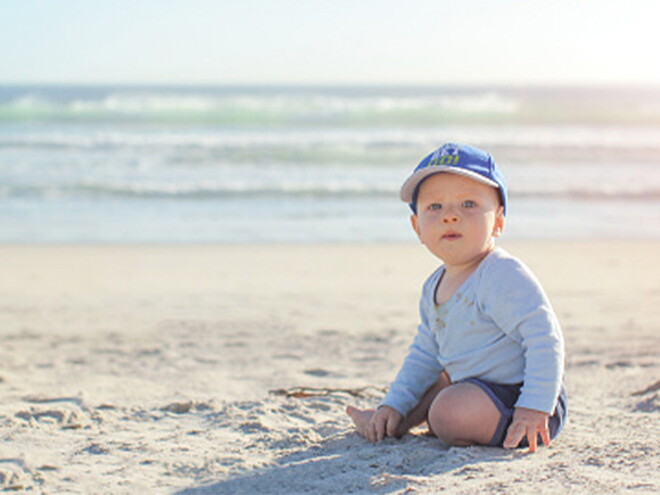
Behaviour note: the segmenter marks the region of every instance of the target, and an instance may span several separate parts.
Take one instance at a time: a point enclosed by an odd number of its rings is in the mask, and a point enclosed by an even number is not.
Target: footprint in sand
[[[55,398],[35,396],[28,396],[23,399],[24,401],[34,405],[30,409],[17,412],[14,416],[28,423],[33,426],[40,425],[57,425],[64,429],[79,429],[89,422],[88,412],[82,404],[82,400],[74,397],[55,397]],[[55,405],[57,407],[43,407]]]
[[[34,477],[30,470],[26,465],[24,461],[20,459],[4,459],[0,458],[0,489],[3,491],[21,491],[30,489],[34,483]]]
[[[653,394],[649,397],[637,403],[634,409],[637,412],[656,412],[660,411],[660,394],[656,393],[660,390],[660,380],[659,380],[642,390],[630,394],[635,397],[641,397]]]

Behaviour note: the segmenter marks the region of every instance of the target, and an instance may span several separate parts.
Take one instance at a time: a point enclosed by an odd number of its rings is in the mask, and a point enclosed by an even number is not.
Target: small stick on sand
[[[378,394],[375,393],[384,393],[386,389],[373,386],[367,386],[365,387],[348,389],[338,388],[325,388],[303,387],[295,387],[287,389],[280,389],[270,390],[270,393],[276,395],[281,395],[287,397],[299,398],[325,396],[335,393],[341,393],[348,394],[355,397],[372,397]]]

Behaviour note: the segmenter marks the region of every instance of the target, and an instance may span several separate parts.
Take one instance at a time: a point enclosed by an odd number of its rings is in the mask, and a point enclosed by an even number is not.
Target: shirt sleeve
[[[507,335],[517,341],[522,346],[525,358],[523,386],[516,406],[537,410],[552,414],[560,389],[563,377],[564,355],[564,343],[559,323],[549,301],[540,284],[528,268],[515,258],[507,258],[499,260],[486,270],[481,285],[482,293],[479,298],[483,304],[482,308]]]
[[[438,361],[438,345],[429,324],[429,316],[425,308],[425,301],[429,292],[433,290],[432,276],[425,285],[420,306],[420,312],[421,322],[418,327],[417,333],[402,366],[380,406],[386,405],[395,409],[405,416],[418,404],[424,394],[439,378],[443,368]]]

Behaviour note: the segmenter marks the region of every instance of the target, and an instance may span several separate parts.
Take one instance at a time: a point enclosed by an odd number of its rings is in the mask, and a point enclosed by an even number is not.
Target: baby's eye
[[[438,203],[434,203],[428,206],[429,210],[440,210],[442,207],[442,205]]]
[[[471,200],[467,200],[462,203],[462,204],[463,207],[468,208],[473,208],[477,206],[475,202]]]

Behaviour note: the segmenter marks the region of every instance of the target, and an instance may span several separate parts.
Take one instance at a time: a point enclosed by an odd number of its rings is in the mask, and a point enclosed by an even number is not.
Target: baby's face
[[[473,179],[452,173],[439,173],[428,178],[422,183],[417,198],[417,214],[412,216],[413,227],[422,243],[434,254],[445,262],[447,267],[454,265],[458,266],[479,261],[495,247],[493,238],[499,236],[504,226],[503,208],[499,205],[499,197],[496,189]]]

